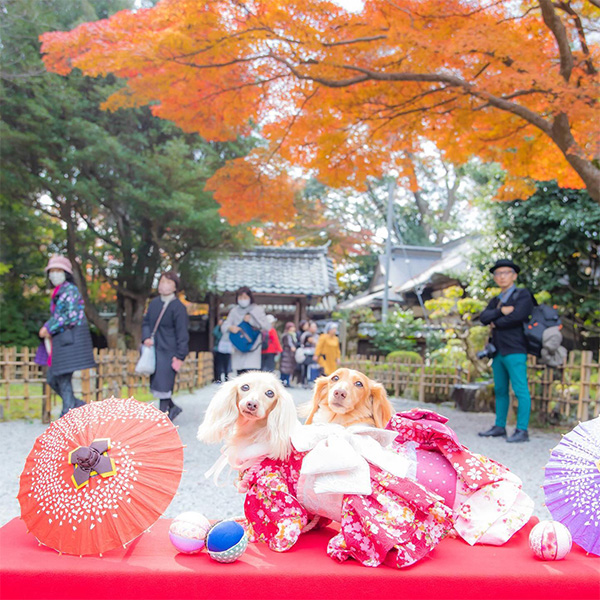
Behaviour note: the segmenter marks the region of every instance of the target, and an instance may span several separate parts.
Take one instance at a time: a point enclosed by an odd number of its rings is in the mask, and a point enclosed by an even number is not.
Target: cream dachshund
[[[351,425],[368,425],[384,429],[394,412],[383,385],[370,379],[361,372],[346,368],[340,368],[327,377],[321,377],[316,380],[311,405],[302,407],[302,411],[307,415],[306,424],[333,423],[347,427]]]
[[[223,441],[229,464],[234,468],[243,469],[245,465],[254,462],[259,456],[285,460],[292,450],[291,434],[295,427],[300,425],[293,399],[273,373],[253,371],[241,375],[223,384],[210,402],[203,422],[199,427],[197,436],[199,440],[208,443],[217,443]]]

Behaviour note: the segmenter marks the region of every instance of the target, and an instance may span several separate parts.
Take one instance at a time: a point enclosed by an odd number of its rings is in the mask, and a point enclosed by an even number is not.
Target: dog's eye
[[[357,387],[364,387],[362,382],[361,381],[357,381],[353,384]]]
[[[248,391],[250,388],[251,387],[247,384],[243,384],[240,389],[243,391]]]
[[[339,380],[339,376],[336,375],[332,377],[331,380],[332,381],[337,381]]]
[[[274,393],[272,390],[267,390],[265,393],[266,396],[270,398],[273,398],[275,394]]]

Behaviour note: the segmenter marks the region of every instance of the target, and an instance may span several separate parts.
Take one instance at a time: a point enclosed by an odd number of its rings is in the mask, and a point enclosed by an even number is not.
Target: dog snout
[[[258,408],[258,402],[254,400],[247,400],[245,403],[245,408],[250,412],[256,412]]]
[[[333,390],[333,397],[335,401],[339,402],[343,402],[346,398],[348,394],[346,390],[342,388],[337,388]]]

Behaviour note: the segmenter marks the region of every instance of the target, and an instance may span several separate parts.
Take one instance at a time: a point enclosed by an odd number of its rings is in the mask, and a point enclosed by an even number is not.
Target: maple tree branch
[[[369,80],[399,82],[430,82],[445,83],[449,86],[463,89],[468,94],[486,100],[490,105],[518,116],[532,124],[548,135],[552,135],[551,126],[543,117],[526,107],[501,97],[496,96],[484,91],[478,91],[473,84],[457,76],[447,74],[431,73],[383,73],[352,65],[332,65],[338,68],[361,73],[361,75],[350,79],[336,80],[303,73],[285,59],[271,54],[272,59],[285,65],[297,79],[313,81],[326,87],[333,88],[349,87]],[[320,64],[316,61],[311,61],[315,64]]]
[[[412,13],[421,18],[438,19],[443,19],[453,17],[458,17],[469,18],[479,13],[484,12],[490,8],[503,4],[505,0],[496,0],[488,4],[477,8],[468,12],[456,13],[446,13],[424,14],[414,11]],[[400,6],[395,2],[388,0],[388,4],[401,11],[409,14],[409,10]]]
[[[80,217],[86,224],[86,225],[96,237],[104,241],[108,245],[118,249],[122,248],[118,244],[109,238],[101,234],[97,229],[89,217],[79,211],[76,211]]]
[[[278,143],[270,155],[270,159],[276,154],[283,143],[288,134],[302,112],[307,103],[317,94],[318,90],[319,89],[315,89],[305,98],[301,105],[295,113],[292,118],[285,130]]]
[[[385,117],[390,121],[402,116],[415,113],[431,111],[437,108],[451,103],[456,101],[456,96],[448,99],[443,100],[436,103],[421,107],[392,113],[389,117]]]
[[[588,0],[592,5],[598,8],[600,8],[600,1],[598,0]]]
[[[485,137],[479,136],[479,140],[480,139],[486,142],[496,142],[502,140],[511,138],[515,134],[529,126],[529,122],[524,124],[520,125],[510,131],[509,131],[504,134],[496,136],[491,137],[487,136]]]
[[[523,18],[533,11],[536,10],[536,6],[532,6],[523,13],[519,15],[507,17],[498,21],[498,24],[514,20],[518,20]]]
[[[331,47],[342,46],[359,43],[366,42],[376,41],[385,39],[389,36],[381,34],[381,35],[374,36],[354,39],[350,40],[335,42],[322,42],[323,47]]]
[[[531,89],[529,90],[521,90],[508,95],[502,96],[500,98],[507,100],[522,96],[534,94],[548,94],[554,96],[556,95],[547,90],[535,89]],[[489,102],[472,109],[475,111],[479,111],[493,105]]]
[[[415,95],[411,98],[399,104],[383,104],[384,109],[375,109],[379,112],[386,111],[390,112],[399,110],[403,107],[409,106],[413,104],[419,100],[436,93],[445,91],[449,88],[445,87],[436,87]]]
[[[569,3],[563,1],[554,4],[558,9],[562,10],[571,16],[575,24],[583,54],[587,57],[585,63],[587,68],[588,74],[593,75],[597,73],[597,71],[592,61],[584,31],[582,22],[579,16],[571,6]]]
[[[487,62],[489,63],[484,64],[479,70],[473,77],[474,80],[478,78],[491,64],[491,62]]]
[[[222,42],[230,42],[232,39],[243,38],[249,34],[253,34],[257,32],[262,32],[266,31],[272,34],[271,30],[265,27],[252,27],[239,32],[232,33],[215,40],[210,45],[192,52],[177,55],[176,58],[186,58],[212,51],[216,51],[216,49]]]
[[[191,67],[198,69],[206,69],[228,67],[236,64],[252,62],[269,57],[267,56],[255,55],[247,58],[237,58],[226,62],[201,64],[179,60],[179,57],[176,57],[165,59],[169,62],[173,62],[180,65]]]
[[[528,108],[510,101],[502,97],[495,96],[487,92],[476,90],[474,85],[465,80],[453,75],[439,74],[405,73],[381,73],[354,66],[344,66],[340,68],[358,71],[368,76],[367,79],[383,81],[437,82],[446,83],[450,86],[462,88],[468,94],[487,100],[490,105],[514,114],[533,124],[545,133],[550,134],[551,129],[549,123],[541,116]],[[328,86],[327,80],[322,79],[318,82]],[[311,79],[310,75],[306,78]]]
[[[553,34],[558,46],[560,58],[560,73],[564,80],[568,82],[572,72],[574,60],[569,45],[569,41],[566,29],[560,18],[556,13],[551,0],[537,0],[541,9],[543,21]]]

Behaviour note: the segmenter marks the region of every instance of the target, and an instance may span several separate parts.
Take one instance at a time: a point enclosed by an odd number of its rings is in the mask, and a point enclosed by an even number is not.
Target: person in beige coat
[[[242,321],[246,321],[254,328],[260,331],[269,331],[271,325],[263,308],[255,303],[253,293],[247,286],[237,289],[235,300],[236,304],[231,310],[221,329],[225,336],[239,331],[239,325]],[[262,336],[258,335],[254,344],[249,352],[242,352],[236,348],[232,347],[231,367],[238,375],[250,370],[261,370],[261,354]]]

